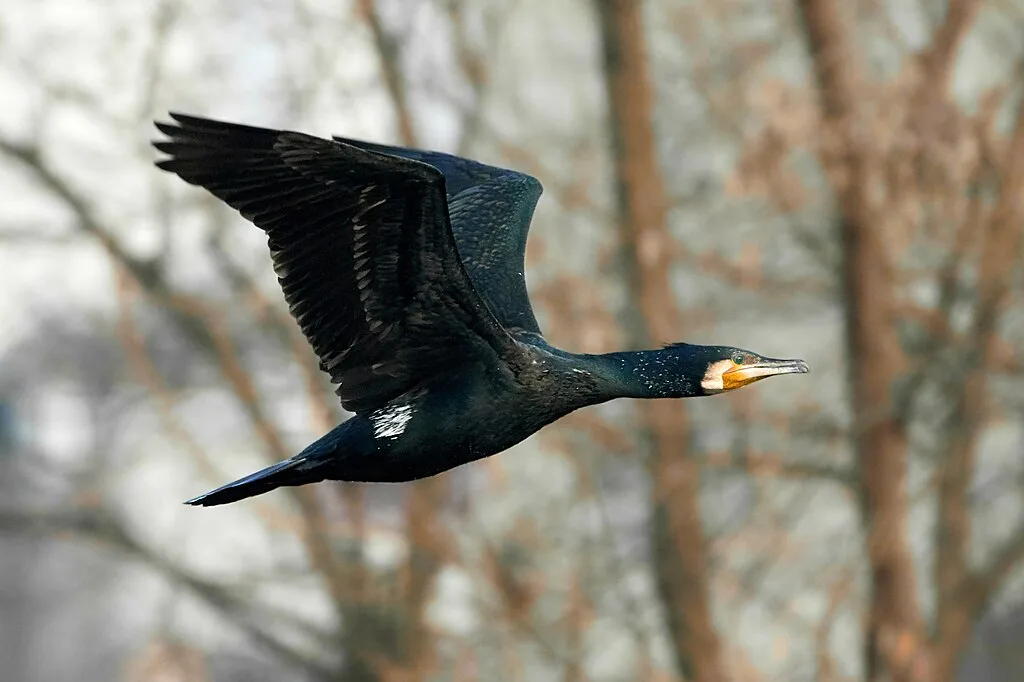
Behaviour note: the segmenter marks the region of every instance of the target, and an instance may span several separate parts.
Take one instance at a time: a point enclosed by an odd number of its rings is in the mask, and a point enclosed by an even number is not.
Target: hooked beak
[[[803,360],[790,359],[784,360],[762,358],[758,362],[735,366],[722,374],[722,383],[725,390],[737,388],[771,376],[795,373],[806,373],[810,370]]]

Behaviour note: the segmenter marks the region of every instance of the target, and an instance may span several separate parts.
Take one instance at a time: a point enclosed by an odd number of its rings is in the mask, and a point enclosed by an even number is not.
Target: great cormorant
[[[205,506],[224,504],[272,490],[326,480],[396,482],[421,479],[500,452],[574,410],[617,398],[678,398],[716,394],[774,375],[807,372],[804,361],[771,359],[738,348],[675,343],[659,349],[594,355],[570,353],[550,346],[543,338],[529,302],[523,274],[527,233],[542,187],[534,177],[446,154],[338,138],[327,140],[295,132],[256,128],[171,113],[176,124],[156,123],[168,139],[153,145],[170,156],[156,165],[212,192],[267,234],[274,265],[286,302],[352,416],[293,457],[187,502]]]

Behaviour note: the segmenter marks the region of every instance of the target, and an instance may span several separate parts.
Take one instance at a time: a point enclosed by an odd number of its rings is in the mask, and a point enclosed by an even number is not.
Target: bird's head
[[[718,346],[690,347],[700,349],[697,353],[700,357],[704,370],[700,385],[705,394],[715,394],[735,389],[772,376],[796,373],[805,373],[809,371],[805,361],[797,359],[776,359],[764,357],[750,351],[732,347]]]
[[[620,397],[643,398],[681,398],[713,395],[738,388],[770,376],[808,372],[808,367],[803,360],[766,358],[755,353],[734,347],[697,345],[685,343],[675,343],[656,350],[630,351],[593,356],[574,356],[574,363],[584,362],[594,363],[593,374],[606,379],[605,384],[598,388],[596,402]]]

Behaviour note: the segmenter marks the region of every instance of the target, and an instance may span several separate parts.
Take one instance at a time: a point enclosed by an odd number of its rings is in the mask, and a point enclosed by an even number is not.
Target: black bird
[[[550,346],[542,336],[528,299],[523,272],[527,233],[542,187],[534,177],[446,154],[338,138],[327,140],[295,132],[271,130],[173,114],[174,124],[156,123],[168,139],[153,145],[170,156],[156,165],[212,192],[267,234],[274,266],[288,306],[337,389],[343,408],[355,414],[295,456],[187,502],[207,506],[228,503],[275,489],[327,480],[397,482],[424,478],[500,452],[576,409],[618,398],[678,398],[716,394],[774,375],[808,372],[804,361],[770,359],[738,348],[677,343],[659,349],[594,355],[570,353]]]

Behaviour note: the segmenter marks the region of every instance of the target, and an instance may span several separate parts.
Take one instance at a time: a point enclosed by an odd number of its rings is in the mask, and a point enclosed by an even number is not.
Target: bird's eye
[[[732,355],[731,361],[736,365],[740,365],[744,364],[744,354],[737,352]]]

